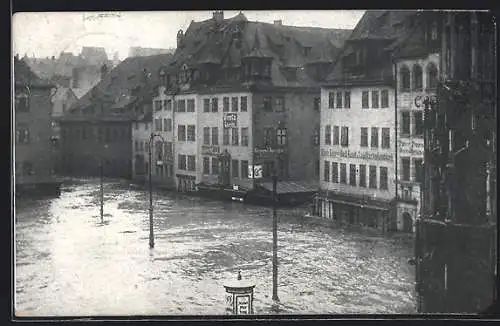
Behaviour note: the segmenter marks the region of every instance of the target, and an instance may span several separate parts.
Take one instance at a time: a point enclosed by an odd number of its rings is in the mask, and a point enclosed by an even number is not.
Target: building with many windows
[[[223,12],[214,12],[213,18],[200,22],[192,22],[185,34],[181,29],[177,35],[178,42],[172,65],[166,69],[161,81],[172,104],[172,112],[167,103],[160,112],[155,112],[154,119],[166,137],[173,140],[174,173],[177,188],[181,190],[195,190],[197,186],[236,186],[247,189],[258,187],[269,190],[272,186],[270,180],[271,175],[276,171],[282,185],[289,181],[314,183],[318,176],[320,83],[330,69],[335,58],[351,30],[342,30],[285,26],[279,20],[272,24],[248,21],[242,13],[230,19],[224,19]],[[172,117],[172,133],[170,137],[159,125]],[[253,179],[252,165],[262,167],[262,179]],[[310,186],[307,191],[318,189]]]
[[[321,192],[315,200],[312,213],[330,219],[356,224],[361,224],[388,230],[402,229],[402,223],[395,215],[396,199],[396,129],[394,71],[392,59],[393,45],[406,35],[414,22],[415,12],[403,11],[367,11],[349,37],[333,72],[328,78],[321,92],[320,177]]]
[[[52,153],[52,140],[51,116],[52,110],[51,95],[54,91],[54,86],[36,76],[22,59],[21,61],[16,55],[14,59],[14,121],[15,141],[13,151],[14,155],[15,187],[16,194],[24,194],[34,191],[38,191],[44,194],[59,194],[60,183],[52,175],[54,163]]]

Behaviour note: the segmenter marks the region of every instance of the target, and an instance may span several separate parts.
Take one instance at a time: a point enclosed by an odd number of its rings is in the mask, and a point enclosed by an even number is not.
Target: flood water
[[[93,179],[82,183],[63,186],[61,197],[41,200],[18,200],[16,204],[15,239],[15,309],[18,316],[200,315],[225,315],[225,282],[234,278],[241,269],[243,278],[255,282],[254,309],[255,314],[272,314],[272,209],[241,204],[220,202],[165,193],[154,193],[154,212],[155,249],[149,249],[148,192],[117,182],[107,182],[105,186],[104,225],[99,222],[99,183]],[[278,269],[280,314],[415,313],[414,270],[407,262],[412,255],[412,247],[396,239],[312,225],[290,210],[280,209],[278,231]]]

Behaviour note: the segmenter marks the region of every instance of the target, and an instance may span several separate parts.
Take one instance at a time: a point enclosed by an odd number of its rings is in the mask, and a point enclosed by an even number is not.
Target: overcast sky
[[[130,46],[137,46],[159,48],[175,48],[177,31],[181,29],[186,30],[192,20],[199,21],[208,19],[212,17],[212,11],[189,11],[159,12],[104,12],[100,14],[95,12],[16,13],[13,18],[13,51],[21,56],[25,55],[39,57],[58,56],[62,50],[78,54],[83,46],[101,46],[105,48],[110,59],[118,50],[120,59],[124,59],[128,54]],[[309,26],[332,28],[353,29],[365,11],[351,10],[324,11],[243,11],[248,20],[272,23],[275,20],[281,19],[284,25]],[[224,11],[225,18],[233,17],[240,11]]]

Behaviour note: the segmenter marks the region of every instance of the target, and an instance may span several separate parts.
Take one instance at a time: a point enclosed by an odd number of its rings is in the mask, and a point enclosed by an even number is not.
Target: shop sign
[[[373,161],[392,161],[393,157],[392,153],[377,153],[365,152],[346,150],[321,149],[321,156],[327,157],[338,158],[348,158],[361,159]]]
[[[429,101],[428,102],[433,104],[437,103],[437,99],[436,95],[432,94],[433,95],[419,95],[415,97],[413,103],[416,108],[424,108],[425,102]]]
[[[248,172],[249,178],[254,179],[262,178],[263,171],[262,166],[263,165],[249,165],[248,170]]]
[[[400,153],[406,153],[418,156],[423,156],[424,154],[424,145],[422,142],[418,142],[415,140],[411,139],[401,139],[399,140],[398,141],[398,148]]]
[[[237,114],[235,113],[225,113],[223,117],[223,124],[224,128],[237,128]]]
[[[273,157],[279,154],[283,154],[285,153],[285,149],[283,148],[274,148],[276,149],[269,148],[263,149],[255,148],[254,151],[255,156],[259,158],[268,157]]]
[[[221,151],[219,146],[211,145],[202,145],[202,155],[215,156],[216,156],[220,155]]]

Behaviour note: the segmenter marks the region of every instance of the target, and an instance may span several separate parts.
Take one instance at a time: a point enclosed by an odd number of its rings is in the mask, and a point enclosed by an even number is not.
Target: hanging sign
[[[223,117],[223,124],[224,128],[237,128],[237,114],[235,113],[225,113]]]
[[[249,178],[256,179],[258,178],[262,178],[262,165],[250,165],[248,169]]]

